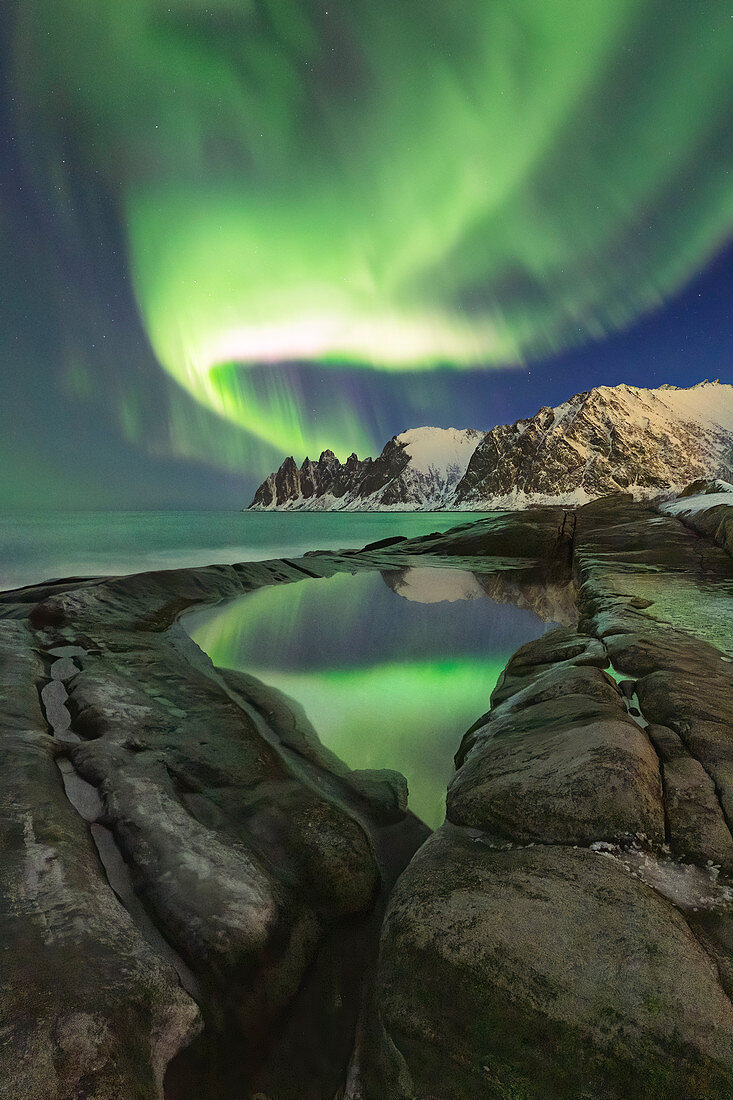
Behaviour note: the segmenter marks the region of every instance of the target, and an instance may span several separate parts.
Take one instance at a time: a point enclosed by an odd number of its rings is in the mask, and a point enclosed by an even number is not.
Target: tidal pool
[[[552,628],[531,611],[488,599],[480,575],[454,568],[417,567],[381,573],[338,574],[331,578],[263,588],[232,602],[191,612],[182,620],[187,631],[217,666],[245,671],[300,703],[324,744],[352,768],[393,768],[407,777],[410,809],[432,829],[444,821],[446,787],[453,771],[453,758],[464,733],[489,706],[491,691],[514,649]]]

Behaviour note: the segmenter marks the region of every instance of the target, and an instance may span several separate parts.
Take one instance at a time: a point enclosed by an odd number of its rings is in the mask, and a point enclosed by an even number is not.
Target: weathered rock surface
[[[491,706],[496,707],[520,692],[531,692],[523,698],[541,700],[536,695],[546,689],[548,681],[539,680],[536,685],[533,680],[545,672],[552,674],[553,679],[559,674],[560,678],[576,675],[574,669],[588,666],[602,669],[608,667],[609,661],[605,646],[595,638],[566,629],[552,632],[519,648],[510,660],[500,676],[491,697]],[[587,686],[590,681],[587,676],[582,682]]]
[[[730,558],[721,548],[703,541],[672,517],[651,516],[644,508],[616,502],[607,506],[593,505],[579,513],[575,566],[580,583],[579,604],[592,629],[600,635],[616,668],[636,678],[636,691],[644,717],[655,726],[668,727],[678,738],[674,750],[669,738],[663,738],[672,790],[685,772],[688,784],[701,767],[710,781],[716,799],[704,798],[708,809],[698,823],[699,844],[709,837],[709,858],[731,868],[729,846],[724,836],[733,820],[733,634],[730,628],[733,605],[733,588]],[[650,601],[642,610],[630,607],[628,591],[643,591]],[[695,825],[688,824],[671,841],[678,850],[683,850]],[[706,819],[711,813],[717,822],[714,831]],[[678,809],[671,813],[680,830]],[[690,762],[678,754],[681,746]]]
[[[574,530],[575,516],[572,511],[561,508],[538,508],[516,513],[507,512],[491,518],[458,526],[445,533],[438,532],[406,541],[398,548],[403,555],[416,554],[481,559],[492,558],[536,565],[546,573],[559,576],[569,568]]]
[[[305,562],[278,562],[142,575],[121,579],[51,583],[0,598],[0,626],[10,636],[23,638],[33,660],[6,659],[2,719],[33,727],[45,765],[32,796],[62,830],[72,821],[78,850],[66,854],[76,880],[86,873],[83,896],[57,900],[61,927],[68,918],[78,934],[65,969],[48,965],[57,990],[40,974],[25,999],[5,999],[12,1036],[4,1047],[0,1078],[8,1079],[9,1097],[78,1097],[75,1056],[89,1097],[161,1097],[166,1066],[201,1028],[201,1008],[209,1035],[237,1034],[235,1095],[255,1079],[286,1006],[298,1018],[319,1017],[312,974],[317,974],[344,1010],[331,1026],[333,1056],[302,1092],[336,1092],[348,1060],[361,982],[378,928],[381,880],[390,883],[428,833],[405,809],[404,779],[389,773],[354,773],[328,754],[285,701],[231,673],[219,674],[174,620],[191,604],[235,596],[263,584],[291,582],[355,568],[351,560],[332,555]],[[30,1005],[40,992],[63,1021],[71,1003],[84,1014],[91,1005],[104,1038],[90,1063],[84,1032],[65,1029],[69,1065],[52,1088],[55,1023],[42,1015],[35,1024]],[[321,961],[362,919],[377,923],[362,944],[350,943],[330,968]],[[111,888],[97,853],[101,846],[130,884]],[[25,945],[9,928],[10,962],[28,968]],[[39,1068],[26,1056],[36,1042],[22,1030],[50,1029],[51,1040],[38,1038]],[[5,759],[14,772],[23,770],[9,739]],[[50,870],[65,868],[57,851],[47,848]],[[180,987],[177,971],[195,993],[198,1005]],[[134,916],[144,914],[149,925],[141,933]],[[79,959],[82,946],[91,952],[91,966]],[[208,1092],[212,1075],[203,1077],[200,1092]]]
[[[448,789],[448,819],[456,824],[477,828],[492,836],[520,843],[588,844],[600,840],[614,841],[641,835],[661,844],[664,840],[664,818],[658,757],[645,732],[628,715],[620,695],[599,669],[584,669],[586,682],[571,684],[581,690],[532,702],[531,696],[513,696],[514,709],[497,708],[461,748],[459,768]],[[608,690],[609,699],[597,698]]]
[[[733,1095],[733,837],[733,637],[733,570],[726,550],[670,517],[619,496],[578,510],[543,507],[359,552],[105,580],[52,583],[0,596],[0,725],[7,775],[0,803],[7,838],[0,862],[4,989],[0,1097],[161,1097],[164,1068],[200,1027],[199,1008],[176,980],[189,980],[208,1027],[168,1071],[168,1100],[197,1096],[346,1097],[350,1100],[619,1100],[724,1099]],[[175,622],[185,608],[273,584],[361,569],[408,573],[418,562],[464,568],[482,589],[538,609],[560,608],[565,625],[517,651],[457,753],[446,824],[424,844],[426,830],[405,811],[403,785],[394,774],[352,772],[327,752],[297,705],[248,676],[214,669]],[[93,841],[103,834],[131,878],[130,892],[111,890]],[[129,895],[134,884],[160,939],[145,934]],[[384,908],[376,981],[366,981]],[[568,599],[573,574],[578,614]],[[66,796],[80,789],[77,813]]]
[[[83,1095],[91,1100],[139,1100],[161,1096],[166,1063],[201,1029],[199,1009],[180,987],[174,969],[154,952],[108,886],[87,826],[67,799],[55,760],[54,744],[42,716],[36,684],[44,680],[44,671],[27,628],[20,623],[0,622],[0,741],[3,753],[3,779],[0,801],[2,856],[0,863],[0,1029],[0,1096],[9,1100],[52,1100]]]
[[[562,629],[544,636],[515,653],[492,695],[492,709],[469,730],[456,757],[457,771],[449,787],[447,823],[418,853],[398,882],[385,918],[375,1001],[351,1073],[349,1100],[438,1097],[442,1100],[652,1098],[720,1098],[733,1095],[733,1027],[732,1004],[733,893],[725,877],[730,871],[733,716],[733,666],[730,659],[731,566],[726,554],[679,524],[627,499],[616,498],[578,510],[572,550],[580,616],[578,630]]]
[[[645,881],[636,865],[625,865],[622,853],[544,845],[498,850],[487,846],[481,833],[445,826],[419,851],[394,893],[383,931],[376,1018],[385,1034],[376,1052],[348,1095],[369,1097],[526,1098],[727,1097],[732,1087],[730,983],[720,977],[721,960],[730,949],[729,899],[692,890],[682,905],[665,862],[644,869],[657,871]],[[379,1076],[390,1049],[399,1053],[401,1075]]]
[[[678,857],[703,865],[709,862],[724,869],[728,875],[733,874],[733,838],[722,809],[715,783],[700,761],[688,751],[678,734],[664,726],[650,725],[647,730],[661,761],[664,786],[664,799],[671,851]]]
[[[368,908],[378,887],[378,870],[368,832],[346,807],[314,790],[260,734],[250,716],[211,674],[192,668],[179,651],[156,634],[108,631],[84,638],[99,649],[71,683],[69,704],[76,728],[86,740],[68,751],[76,771],[99,790],[105,810],[105,823],[112,828],[140,893],[163,933],[191,967],[218,1010],[235,1015],[252,1042],[293,995],[321,937],[324,923]]]
[[[676,500],[666,502],[660,505],[660,509],[664,514],[673,515],[688,527],[707,538],[711,539],[733,556],[733,483],[717,480],[703,480],[692,483]]]
[[[733,1030],[733,1006],[721,985],[714,964],[689,927],[681,911],[608,855],[585,849],[545,845],[500,851],[488,847],[480,834],[446,825],[422,847],[394,891],[384,926],[378,987],[381,1023],[404,1061],[406,1090],[378,1080],[366,1096],[440,1097],[445,1100],[503,1097],[721,1097],[729,1095],[732,1079],[730,1037]]]

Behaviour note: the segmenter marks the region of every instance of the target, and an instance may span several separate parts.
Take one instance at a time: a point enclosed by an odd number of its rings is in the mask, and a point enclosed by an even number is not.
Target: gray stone
[[[664,798],[672,851],[678,856],[704,865],[709,861],[722,868],[729,874],[733,874],[733,839],[724,816],[714,782],[701,763],[686,750],[679,736],[667,727],[650,725],[647,731],[657,750],[663,765]]]
[[[164,1069],[172,1057],[195,1036],[201,1025],[197,1005],[180,989],[174,969],[150,948],[107,884],[86,824],[66,798],[33,682],[43,674],[26,627],[0,625],[0,742],[3,754],[3,782],[0,791],[0,829],[3,839],[0,867],[0,1021],[0,1097],[4,1100],[73,1100],[83,1094],[89,1100],[161,1100]]]
[[[494,717],[475,736],[475,743],[448,786],[447,819],[456,824],[486,830],[490,835],[522,843],[531,842],[581,844],[636,835],[645,836],[654,844],[664,843],[664,819],[658,758],[645,733],[619,708],[581,695],[569,695],[557,702],[553,699]]]
[[[65,682],[74,677],[79,671],[78,667],[70,657],[64,656],[53,662],[50,668],[50,674],[53,679]]]
[[[439,1097],[443,1100],[564,1097],[568,1098],[669,1100],[672,1095],[697,1100],[728,1099],[733,1089],[733,1008],[711,960],[676,908],[609,857],[584,849],[551,846],[495,851],[465,832],[445,826],[424,845],[398,883],[385,920],[378,979],[378,1012],[388,1040],[400,1051],[411,1079],[412,1098]],[[358,1095],[381,1100],[404,1095],[388,1082],[374,1083]],[[383,1045],[376,1038],[371,1072],[384,1061]]]
[[[68,695],[65,687],[61,680],[50,680],[43,688],[41,692],[41,700],[45,710],[46,720],[55,733],[62,733],[68,729],[71,723],[71,717],[66,705]]]

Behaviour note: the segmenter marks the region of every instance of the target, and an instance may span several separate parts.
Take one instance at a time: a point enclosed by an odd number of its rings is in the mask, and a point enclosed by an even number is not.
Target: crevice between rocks
[[[282,559],[283,562],[292,568],[301,573],[309,579],[323,579],[321,574],[315,573],[298,564],[290,559]]]
[[[662,791],[662,804],[664,819],[665,843],[670,847],[672,838],[668,804],[669,797],[665,774],[665,765],[651,737],[649,739],[655,751],[659,761],[660,778]]]
[[[658,762],[664,827],[665,844],[669,847],[671,843],[671,826],[669,814],[669,802],[668,791],[665,776],[665,768],[664,761],[653,738],[649,733],[650,722],[644,713],[640,703],[636,689],[636,681],[632,681],[630,677],[616,683],[629,683],[633,688],[629,695],[621,688],[627,713],[644,732]],[[624,674],[612,664],[609,655],[609,670],[614,679]],[[599,638],[607,654],[608,650],[603,640]],[[638,711],[638,716],[633,713],[634,710]]]
[[[728,831],[733,839],[733,824],[727,811],[723,799],[722,792],[714,772],[705,760],[693,752],[683,731],[668,722],[667,723],[676,735],[690,758],[698,763],[710,780],[723,821]],[[660,722],[661,726],[666,723]]]
[[[691,759],[697,761],[708,776],[711,782],[715,796],[721,815],[726,827],[733,838],[733,824],[725,807],[722,795],[721,789],[714,773],[705,761],[691,751],[689,744],[682,732],[671,727],[680,739]]]
[[[577,516],[575,510],[566,510],[563,515],[563,518],[558,537],[558,543],[562,543],[563,538],[567,538],[567,561],[570,568],[572,568],[575,550],[575,540],[577,524]],[[566,531],[566,526],[570,529]]]
[[[681,916],[695,941],[710,961],[717,977],[718,984],[732,1006],[733,1004],[733,988],[718,959],[706,943],[704,939],[689,918],[685,911],[676,906],[675,907]]]
[[[52,737],[63,746],[54,756],[67,799],[87,826],[99,858],[101,871],[110,889],[131,918],[141,935],[163,960],[176,971],[182,987],[198,1004],[201,1000],[202,994],[198,980],[152,920],[135,892],[130,871],[111,829],[102,822],[104,808],[98,790],[77,772],[69,755],[70,747],[82,740],[71,728],[71,715],[67,706],[68,694],[64,683],[81,671],[69,656],[54,660],[49,669],[50,677],[39,689],[41,708]]]

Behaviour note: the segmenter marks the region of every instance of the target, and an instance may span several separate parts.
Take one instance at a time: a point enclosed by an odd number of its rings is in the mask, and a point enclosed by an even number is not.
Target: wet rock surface
[[[21,980],[35,962],[31,936],[19,933],[11,860],[3,862],[9,911],[3,915],[9,995],[4,1002],[9,1039],[0,1052],[0,1097],[57,1097],[156,1097],[165,1096],[248,1095],[257,1085],[280,1091],[283,1072],[298,1076],[297,1095],[319,1096],[337,1091],[350,1057],[364,974],[374,957],[385,891],[429,833],[406,809],[404,779],[391,773],[354,773],[323,749],[304,715],[294,712],[285,698],[237,673],[217,672],[175,620],[182,609],[201,601],[235,596],[259,586],[330,575],[354,564],[333,554],[327,561],[269,563],[40,586],[35,603],[29,590],[4,595],[0,604],[5,764],[17,780],[33,762],[36,786],[28,792],[58,832],[74,827],[76,848],[65,853],[44,840],[38,851],[40,882],[55,884],[50,901],[68,957],[63,970],[49,963],[27,987]],[[11,784],[5,796],[28,846],[28,818]],[[92,1021],[86,1029],[65,1023],[69,1004]],[[51,1022],[32,1008],[40,992],[55,1014]],[[64,1034],[61,1049],[53,1036],[58,1026]],[[191,1043],[206,1021],[204,1037]],[[322,1051],[313,1057],[316,1034]]]
[[[658,758],[646,734],[627,714],[619,695],[609,702],[579,691],[516,706],[514,710],[496,709],[461,749],[461,764],[448,789],[448,818],[457,825],[479,828],[489,835],[521,843],[529,842],[579,844],[643,835],[658,843],[664,842],[664,818]],[[608,684],[600,677],[589,689],[595,692]]]
[[[386,1081],[373,1085],[367,1095],[461,1098],[492,1096],[725,1096],[731,1087],[730,1046],[733,1009],[709,957],[676,907],[613,859],[591,849],[548,845],[496,850],[480,834],[446,825],[419,851],[392,897],[383,932],[378,999],[382,1026],[403,1059],[407,1089],[403,1094]]]
[[[0,731],[3,753],[3,779],[0,801],[2,832],[0,935],[0,1016],[3,1040],[0,1052],[0,1095],[7,1098],[86,1097],[102,1100],[160,1095],[166,1063],[194,1038],[202,1023],[197,1005],[181,988],[174,970],[153,951],[108,885],[87,826],[67,798],[56,761],[56,747],[42,715],[36,684],[43,682],[44,670],[28,629],[20,623],[2,623],[0,633]]]
[[[0,1098],[44,1097],[295,1098],[367,1100],[726,1097],[733,1095],[732,913],[733,821],[733,570],[726,549],[672,517],[618,496],[580,509],[539,508],[458,526],[455,531],[348,552],[310,554],[301,559],[49,584],[0,595],[0,728],[4,753],[2,891],[3,1044],[0,1048]],[[433,835],[406,810],[404,781],[393,772],[354,772],[326,750],[297,703],[244,674],[215,669],[176,622],[186,607],[241,595],[259,586],[364,569],[408,570],[416,560],[468,569],[491,596],[534,608],[566,625],[517,650],[457,753],[445,825]]]
[[[457,771],[449,789],[447,822],[422,848],[400,879],[385,916],[375,1000],[370,1005],[369,1043],[354,1056],[349,1098],[615,1098],[728,1097],[733,1091],[733,1022],[730,999],[733,916],[730,875],[730,814],[733,683],[730,657],[731,567],[725,552],[677,522],[621,497],[578,509],[572,547],[579,629],[559,629],[517,651],[492,695],[492,708],[469,729],[456,757]]]

